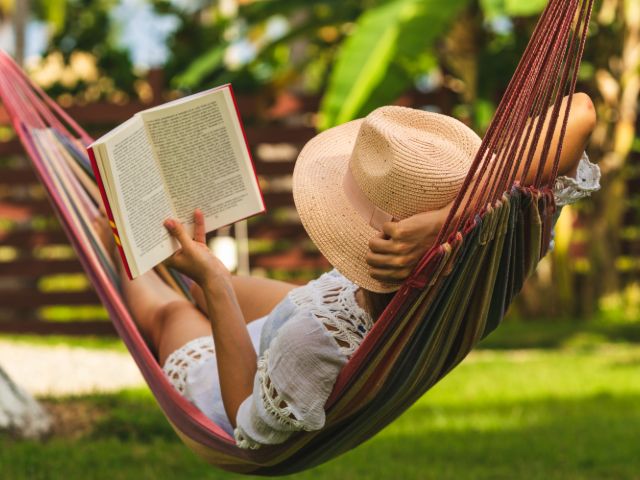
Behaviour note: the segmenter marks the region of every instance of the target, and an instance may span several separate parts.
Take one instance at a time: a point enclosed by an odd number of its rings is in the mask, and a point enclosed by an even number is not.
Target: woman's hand
[[[375,279],[381,281],[400,281],[407,278],[421,259],[437,238],[438,234],[446,219],[452,204],[450,204],[439,210],[421,213],[397,222],[386,222],[383,226],[383,231],[369,241],[370,251],[367,255],[366,261],[370,266],[370,275]]]
[[[206,234],[203,213],[197,208],[194,212],[194,239],[190,238],[184,227],[178,220],[168,219],[163,223],[171,236],[179,241],[181,248],[165,261],[166,265],[175,269],[190,277],[203,288],[209,282],[224,279],[230,279],[230,273],[221,261],[207,247],[205,238]]]

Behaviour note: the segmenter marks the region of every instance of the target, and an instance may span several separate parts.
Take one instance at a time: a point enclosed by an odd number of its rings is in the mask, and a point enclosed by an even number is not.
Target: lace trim
[[[286,401],[279,393],[273,384],[267,372],[267,368],[269,355],[269,350],[267,350],[258,362],[257,372],[261,391],[262,404],[267,412],[277,418],[279,422],[295,430],[301,430],[306,429],[304,424],[298,419]]]
[[[313,315],[322,323],[326,330],[335,340],[342,354],[349,357],[353,354],[373,325],[373,321],[370,315],[360,307],[355,299],[355,292],[359,288],[334,269],[303,287],[292,290],[289,294],[292,301],[299,307],[310,308]]]
[[[234,436],[236,441],[236,445],[240,448],[245,449],[257,450],[257,449],[261,448],[261,444],[256,442],[245,436],[240,428],[236,428],[234,431]]]
[[[163,370],[166,375],[175,388],[183,395],[186,387],[186,378],[190,367],[202,363],[215,354],[213,340],[212,336],[204,336],[192,340],[170,354],[164,363]]]
[[[568,205],[589,196],[594,192],[600,189],[601,172],[599,166],[591,162],[588,156],[585,152],[579,162],[576,177],[561,176],[556,179],[554,190],[554,195],[557,207]]]
[[[279,393],[271,381],[267,372],[269,353],[267,349],[258,361],[257,372],[258,380],[260,387],[260,393],[262,404],[267,413],[273,416],[278,422],[292,430],[311,430],[300,421],[286,401]],[[238,447],[247,449],[257,449],[263,446],[259,443],[255,442],[245,435],[239,427],[234,430],[234,436]]]

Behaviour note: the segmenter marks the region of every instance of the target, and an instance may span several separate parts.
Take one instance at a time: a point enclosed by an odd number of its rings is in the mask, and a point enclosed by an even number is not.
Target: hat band
[[[344,178],[343,187],[345,193],[350,203],[361,217],[373,228],[382,232],[382,227],[385,222],[395,221],[393,215],[381,209],[371,202],[369,198],[364,193],[355,180],[350,168],[348,167]]]

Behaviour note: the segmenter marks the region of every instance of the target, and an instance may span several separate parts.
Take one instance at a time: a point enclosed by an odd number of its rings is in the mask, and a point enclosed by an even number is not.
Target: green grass
[[[105,349],[126,352],[127,350],[122,341],[118,337],[98,336],[78,336],[56,335],[11,334],[0,334],[0,341],[9,341],[15,343],[43,346],[56,346],[60,345],[93,349]]]
[[[597,343],[592,335],[589,342],[570,342],[560,349],[482,350],[476,352],[394,423],[364,445],[320,467],[290,478],[311,479],[399,478],[418,479],[640,479],[640,350],[633,343]],[[108,395],[51,401],[54,408],[71,411],[73,420],[65,423],[65,431],[42,444],[0,437],[0,477],[4,479],[203,479],[242,478],[210,467],[190,453],[178,440],[145,389]],[[525,327],[513,326],[514,331],[524,336]]]
[[[587,322],[582,322],[562,320],[534,321],[518,321],[514,320],[506,321],[501,326],[479,345],[479,349],[502,350],[540,348],[540,349],[575,348],[587,349],[597,346],[603,342],[630,342],[640,343],[640,322],[632,323],[601,319]],[[42,345],[62,345],[87,348],[127,351],[121,340],[116,337],[92,336],[66,336],[60,335],[42,336],[26,334],[0,334],[0,341],[5,340],[27,344]]]
[[[545,349],[571,348],[585,349],[596,347],[604,342],[623,343],[629,342],[640,343],[640,322],[630,322],[608,318],[596,318],[590,321],[553,320],[539,321],[518,321],[514,319],[503,322],[496,331],[490,334],[477,348],[484,349],[495,349],[499,350],[540,348]]]

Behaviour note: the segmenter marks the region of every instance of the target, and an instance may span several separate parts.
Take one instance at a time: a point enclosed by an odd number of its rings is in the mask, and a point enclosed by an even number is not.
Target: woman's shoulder
[[[359,287],[341,274],[336,268],[323,274],[317,279],[308,283],[305,289],[290,292],[292,301],[296,306],[298,312],[307,312],[306,318],[321,325],[326,335],[332,338],[341,354],[350,357],[355,351],[373,325],[372,317],[356,302],[355,293]]]
[[[355,291],[359,287],[343,276],[337,269],[332,269],[304,285],[291,290],[283,301],[272,312],[262,332],[260,352],[264,352],[276,337],[285,333],[282,329],[285,324],[289,324],[294,317],[298,318],[297,322],[307,322],[306,330],[314,327],[320,326],[326,335],[334,340],[336,346],[340,353],[348,357],[353,353],[373,325],[373,321],[368,313],[358,305],[355,296]]]
[[[313,305],[318,306],[334,303],[336,299],[342,296],[346,299],[350,299],[358,287],[352,282],[342,275],[337,269],[333,269],[322,274],[317,278],[310,281],[306,284],[291,290],[288,294],[289,299],[298,307],[304,307]]]

